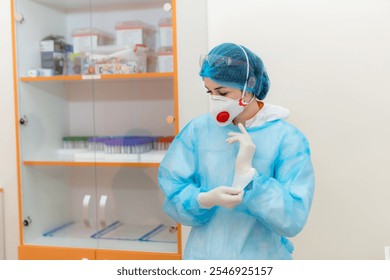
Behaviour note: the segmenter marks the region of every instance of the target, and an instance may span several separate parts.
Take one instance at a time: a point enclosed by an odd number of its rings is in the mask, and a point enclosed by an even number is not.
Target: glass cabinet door
[[[174,70],[174,47],[171,4],[160,0],[117,0],[113,1],[91,0],[64,1],[44,0],[15,0],[18,115],[19,119],[20,189],[22,200],[23,245],[75,248],[91,248],[102,250],[173,254],[179,255],[178,225],[162,211],[163,197],[159,189],[157,178],[159,164],[177,131],[175,106],[176,74]]]
[[[15,9],[20,22],[16,22],[16,49],[18,81],[19,142],[21,183],[23,238],[23,245],[95,248],[98,240],[90,239],[91,234],[98,230],[96,212],[94,208],[96,204],[96,170],[92,167],[75,164],[70,153],[66,150],[64,136],[73,135],[82,131],[82,135],[94,136],[93,93],[93,80],[80,81],[80,86],[77,90],[69,91],[70,83],[63,78],[66,74],[67,13],[63,9],[51,6],[55,1],[45,2],[22,0],[16,0]],[[90,16],[84,13],[82,20],[87,26],[91,24]],[[76,107],[83,112],[76,121],[73,116]],[[82,0],[77,2],[90,10],[90,1]],[[77,148],[83,150],[82,141],[77,141]]]

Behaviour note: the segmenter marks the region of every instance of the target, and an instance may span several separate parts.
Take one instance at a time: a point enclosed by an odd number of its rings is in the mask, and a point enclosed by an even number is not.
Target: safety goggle
[[[230,57],[218,55],[212,55],[214,54],[208,55],[204,55],[204,54],[200,56],[199,61],[200,67],[202,67],[205,61],[206,62],[212,67],[218,67],[231,66],[246,65],[247,63],[246,61],[238,60]]]

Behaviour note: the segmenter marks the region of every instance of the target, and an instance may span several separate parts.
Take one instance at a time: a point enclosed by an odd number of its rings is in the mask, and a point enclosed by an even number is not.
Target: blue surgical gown
[[[239,132],[239,128],[231,124],[224,127],[217,126],[209,114],[205,114],[190,121],[175,138],[161,163],[159,171],[159,184],[165,196],[164,211],[178,223],[192,227],[184,253],[184,259],[292,259],[293,244],[286,237],[293,237],[301,231],[307,221],[314,191],[314,173],[307,139],[298,129],[283,120],[274,120],[257,127],[249,127],[247,130],[256,146],[256,150],[253,160],[253,166],[259,174],[246,188],[242,203],[234,208],[230,209],[217,206],[210,209],[201,209],[196,199],[200,192],[205,192],[220,186],[231,186],[234,174],[235,161],[239,148],[239,143],[229,144],[225,142],[229,131]]]

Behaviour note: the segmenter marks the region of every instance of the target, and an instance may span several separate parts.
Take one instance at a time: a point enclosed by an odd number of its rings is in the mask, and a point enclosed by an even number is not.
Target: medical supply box
[[[78,29],[74,30],[72,34],[73,46],[73,53],[79,53],[85,51],[90,51],[95,48],[99,46],[108,45],[113,44],[114,38],[110,33],[94,28],[86,28],[82,29]]]
[[[161,72],[173,72],[173,52],[172,47],[160,47],[157,53],[158,59],[158,71]]]
[[[62,75],[64,72],[65,61],[66,51],[66,44],[65,40],[63,36],[53,35],[49,35],[41,40],[40,45],[41,63],[41,67],[47,71],[55,75]]]
[[[149,50],[155,50],[155,37],[156,32],[154,27],[150,25],[138,20],[132,21],[121,21],[117,22],[115,26],[116,34],[116,44],[119,46],[123,46],[132,47],[137,44],[142,44],[147,46]]]

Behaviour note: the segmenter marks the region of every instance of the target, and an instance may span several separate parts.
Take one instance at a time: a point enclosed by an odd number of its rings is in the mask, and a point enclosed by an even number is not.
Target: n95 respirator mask
[[[241,103],[241,99],[238,100],[216,95],[210,95],[210,113],[217,124],[221,126],[225,126],[232,123],[233,119],[239,115],[244,109],[245,104]]]

